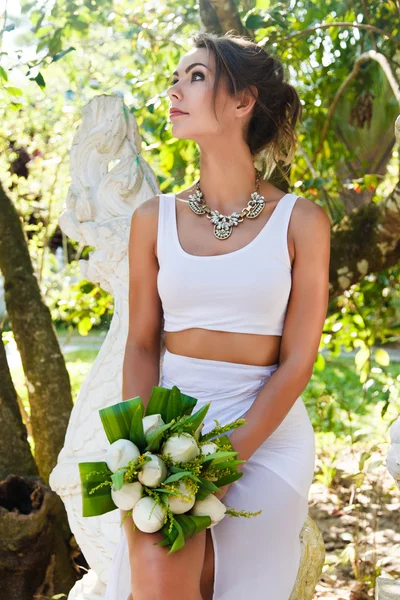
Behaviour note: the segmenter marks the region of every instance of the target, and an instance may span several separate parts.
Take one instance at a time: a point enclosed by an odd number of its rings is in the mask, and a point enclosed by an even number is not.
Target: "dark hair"
[[[222,36],[212,33],[198,32],[191,37],[194,48],[205,48],[214,54],[216,69],[213,93],[213,105],[215,111],[215,101],[221,77],[226,80],[228,93],[232,96],[244,90],[248,90],[254,98],[252,86],[256,87],[258,91],[252,114],[245,132],[245,139],[255,160],[263,155],[270,174],[281,160],[284,165],[289,165],[293,159],[297,144],[296,124],[303,114],[299,96],[293,86],[284,81],[284,71],[281,61],[248,38],[228,32]]]

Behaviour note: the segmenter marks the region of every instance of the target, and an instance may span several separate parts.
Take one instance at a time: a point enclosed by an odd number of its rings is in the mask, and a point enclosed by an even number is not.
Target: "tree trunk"
[[[68,544],[70,533],[65,523],[64,508],[59,497],[38,478],[25,478],[11,475],[4,481],[0,482],[0,568],[1,588],[0,597],[9,600],[31,600],[35,598],[42,600],[49,600],[56,594],[68,594],[77,579],[70,556]]]
[[[12,473],[16,475],[25,475],[29,476],[38,475],[38,470],[29,446],[26,429],[23,423],[17,400],[17,396],[9,370],[4,346],[1,339],[1,330],[0,333],[0,418],[1,446],[2,450],[0,453],[0,480],[4,479],[8,474]]]
[[[35,444],[35,459],[41,476],[47,484],[49,475],[56,464],[58,455],[63,445],[66,430],[72,406],[70,379],[51,318],[50,311],[42,299],[38,282],[34,274],[30,257],[20,218],[13,204],[4,191],[0,183],[0,269],[3,274],[6,307],[18,349],[20,353],[27,384],[31,413],[32,432]],[[0,437],[3,448],[3,437]]]

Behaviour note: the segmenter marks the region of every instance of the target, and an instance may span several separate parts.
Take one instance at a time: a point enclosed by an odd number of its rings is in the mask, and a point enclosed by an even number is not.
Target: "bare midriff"
[[[219,331],[215,331],[197,328],[193,328],[175,332],[165,332],[165,345],[168,351],[175,354],[197,358],[220,361],[253,365],[266,366],[278,363],[281,338],[279,335],[267,335],[236,333]]]

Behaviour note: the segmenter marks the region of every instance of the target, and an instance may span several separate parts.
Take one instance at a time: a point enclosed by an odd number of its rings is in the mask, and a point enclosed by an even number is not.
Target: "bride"
[[[194,185],[177,193],[160,194],[142,203],[132,215],[129,245],[129,328],[123,364],[123,401],[139,395],[146,407],[153,386],[178,386],[182,393],[198,398],[196,410],[211,401],[202,433],[212,430],[216,418],[222,425],[245,415],[246,425],[231,432],[230,440],[242,461],[243,477],[221,490],[218,498],[240,510],[263,512],[254,519],[227,519],[187,540],[182,550],[169,556],[165,547],[153,545],[162,537],[160,531],[150,535],[134,528],[131,516],[125,520],[111,567],[106,600],[289,600],[300,564],[300,532],[308,513],[308,496],[315,469],[315,435],[301,395],[311,376],[320,341],[328,303],[330,244],[330,222],[324,210],[312,201],[278,189],[262,177],[255,165],[257,158],[266,156],[271,172],[277,163],[290,164],[296,148],[295,126],[301,115],[301,104],[296,90],[284,80],[283,68],[279,60],[248,39],[239,36],[198,33],[192,38],[193,48],[181,57],[168,89],[172,133],[176,138],[196,141],[200,152],[200,178]],[[166,351],[160,368],[160,338],[164,322]]]

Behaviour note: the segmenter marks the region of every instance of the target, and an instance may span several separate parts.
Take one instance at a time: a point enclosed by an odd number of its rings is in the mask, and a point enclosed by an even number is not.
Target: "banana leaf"
[[[100,417],[109,442],[111,444],[120,439],[130,440],[131,424],[136,411],[136,408],[142,404],[140,397],[136,397],[131,399],[130,399],[99,410]]]
[[[201,531],[202,531],[211,525],[211,518],[207,516],[195,516],[183,514],[181,515],[174,515],[173,524],[171,533],[168,532],[169,524],[165,524],[161,531],[164,535],[164,539],[154,544],[160,546],[169,546],[170,550],[169,554],[176,552],[183,547],[185,539],[192,537]]]
[[[184,547],[185,542],[183,530],[177,519],[173,519],[174,526],[177,530],[178,534],[169,552],[169,554],[173,553],[179,550]]]
[[[98,516],[113,510],[117,508],[112,499],[111,494],[111,488],[108,484],[103,486],[91,493],[91,490],[103,482],[111,480],[112,473],[105,462],[78,462],[82,491],[82,517]]]
[[[160,414],[164,422],[168,423],[174,419],[184,415],[190,415],[197,402],[196,398],[182,394],[177,386],[175,386],[171,389],[158,386],[154,386],[148,403],[146,409],[146,415],[156,414]]]

